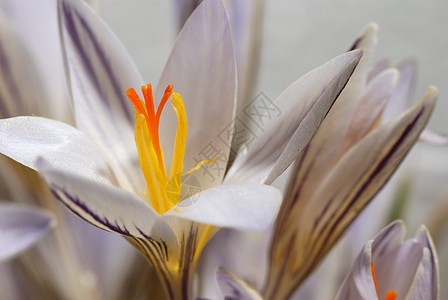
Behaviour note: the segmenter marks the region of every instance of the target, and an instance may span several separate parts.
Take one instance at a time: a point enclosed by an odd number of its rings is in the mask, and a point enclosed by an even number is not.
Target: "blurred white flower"
[[[438,264],[437,255],[431,239],[425,227],[421,227],[413,239],[404,240],[405,231],[404,224],[400,221],[396,221],[381,231],[375,239],[369,241],[360,253],[355,262],[351,271],[346,278],[335,299],[339,300],[378,299],[392,300],[397,299],[418,299],[437,300],[439,291]]]
[[[0,204],[0,263],[5,260],[10,259],[34,244],[39,239],[54,225],[54,219],[40,210],[11,204],[4,202]]]

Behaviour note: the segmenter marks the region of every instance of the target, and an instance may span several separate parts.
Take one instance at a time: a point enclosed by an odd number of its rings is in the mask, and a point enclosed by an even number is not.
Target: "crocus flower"
[[[405,233],[404,222],[396,221],[381,231],[377,237],[367,243],[358,256],[351,271],[346,278],[336,297],[337,300],[368,299],[383,299],[387,300],[402,299],[418,299],[437,300],[439,287],[437,255],[430,236],[424,225],[419,229],[414,238],[404,241]]]
[[[75,214],[98,227],[124,236],[144,255],[158,273],[168,298],[182,299],[191,297],[190,285],[194,268],[202,248],[219,227],[230,227],[242,229],[261,229],[267,227],[275,215],[282,195],[274,188],[263,184],[266,178],[275,179],[294,159],[310,140],[355,68],[362,52],[357,50],[346,53],[334,59],[295,82],[279,96],[275,103],[284,113],[281,118],[267,122],[262,136],[237,154],[237,160],[225,174],[231,146],[232,130],[224,131],[235,120],[236,70],[229,23],[224,6],[220,1],[206,1],[199,6],[182,29],[153,96],[150,84],[142,88],[145,103],[132,88],[142,83],[140,76],[121,45],[106,26],[87,5],[77,0],[61,0],[59,6],[62,36],[77,128],[52,120],[34,117],[23,117],[1,120],[1,152],[26,165],[39,171],[56,197]],[[192,195],[181,188],[182,176],[193,174],[200,191]],[[175,112],[162,111],[163,105],[171,97]],[[214,151],[212,157],[199,159],[205,150]],[[189,136],[185,138],[187,121]],[[169,149],[174,140],[174,151]]]
[[[270,256],[270,268],[265,295],[266,299],[288,299],[296,289],[317,265],[351,223],[387,181],[413,145],[417,141],[431,114],[438,94],[437,87],[431,86],[420,103],[394,118],[390,122],[382,123],[384,108],[394,94],[398,79],[398,71],[394,69],[386,69],[368,79],[368,62],[376,42],[377,25],[371,23],[354,43],[353,48],[362,48],[365,54],[357,70],[311,142],[299,157],[286,193],[275,227]]]
[[[54,219],[47,214],[37,209],[33,208],[10,204],[3,202],[0,205],[0,262],[11,258],[30,247],[44,235],[54,224]]]

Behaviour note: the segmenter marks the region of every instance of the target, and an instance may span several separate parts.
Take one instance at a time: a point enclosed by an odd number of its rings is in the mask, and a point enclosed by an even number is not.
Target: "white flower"
[[[21,206],[2,202],[0,205],[0,263],[5,260],[10,259],[31,246],[43,236],[54,224],[54,219],[47,214],[35,208]]]
[[[399,221],[393,223],[381,231],[376,238],[368,242],[357,258],[351,271],[346,278],[339,291],[336,300],[380,299],[390,300],[399,299],[416,300],[420,299],[431,300],[437,300],[439,291],[438,266],[437,256],[430,236],[423,225],[413,239],[404,240],[405,230],[403,222]]]
[[[110,31],[87,5],[78,0],[61,0],[59,6],[63,43],[77,128],[52,120],[34,117],[21,117],[2,120],[0,126],[0,151],[25,165],[38,170],[56,197],[78,216],[103,229],[123,235],[141,252],[157,271],[168,296],[172,298],[190,298],[190,285],[196,262],[203,247],[220,226],[242,229],[262,229],[268,227],[276,213],[282,195],[274,188],[263,184],[275,179],[297,156],[310,140],[356,66],[362,52],[357,50],[339,56],[295,82],[276,99],[275,104],[283,113],[280,119],[268,120],[263,129],[256,132],[258,139],[241,150],[227,173],[226,169],[232,145],[232,126],[238,115],[236,98],[237,81],[233,48],[229,22],[225,8],[220,1],[206,1],[198,7],[180,33],[155,92],[154,100],[169,99],[173,85],[172,101],[176,114],[168,111],[157,113],[152,97],[148,87],[143,88],[144,103],[131,88],[142,84],[140,76],[121,45]],[[200,191],[192,195],[181,190],[178,178],[192,170]],[[214,155],[198,163],[197,156],[208,146],[213,146]],[[221,134],[230,126],[229,134]],[[188,138],[185,137],[188,118]],[[217,162],[223,164],[210,169]],[[135,114],[132,110],[131,100],[135,107]],[[175,198],[168,195],[174,190]]]

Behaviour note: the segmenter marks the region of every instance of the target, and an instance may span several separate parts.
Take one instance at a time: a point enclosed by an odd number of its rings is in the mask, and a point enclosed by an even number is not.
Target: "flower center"
[[[178,94],[172,92],[173,86],[169,85],[166,89],[156,112],[155,109],[151,84],[142,87],[142,91],[145,101],[142,101],[134,89],[131,88],[127,90],[126,94],[134,106],[135,112],[135,139],[142,171],[146,180],[150,203],[159,214],[163,214],[171,208],[178,202],[180,197],[181,179],[187,132],[187,121],[185,109],[182,97]],[[171,102],[178,119],[174,146],[174,150],[169,175],[168,177],[164,162],[163,151],[159,141],[159,124],[163,108],[171,96]]]
[[[371,271],[375,287],[377,296],[379,298],[377,283],[375,273],[375,267],[373,263],[371,263]],[[396,299],[398,295],[395,291],[389,290],[386,295],[384,299],[385,300],[394,300]]]

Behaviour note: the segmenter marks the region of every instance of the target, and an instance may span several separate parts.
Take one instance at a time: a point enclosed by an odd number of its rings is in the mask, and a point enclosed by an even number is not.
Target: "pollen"
[[[375,267],[373,263],[371,263],[371,271],[375,288],[378,299],[379,299],[379,296],[377,283],[375,271]],[[398,295],[395,291],[391,290],[388,290],[385,296],[384,300],[394,300],[396,299]]]
[[[185,149],[185,145],[187,134],[187,120],[186,113],[182,97],[178,94],[173,92],[173,86],[168,84],[157,110],[155,108],[151,83],[141,88],[144,99],[143,102],[135,90],[131,88],[127,90],[126,94],[134,106],[135,114],[135,139],[141,168],[147,184],[147,188],[149,196],[149,202],[159,214],[163,214],[171,208],[178,202],[180,197],[181,179]],[[170,97],[172,105],[177,117],[177,129],[174,144],[174,150],[169,175],[165,167],[163,152],[159,139],[159,130],[160,120],[164,106]]]

